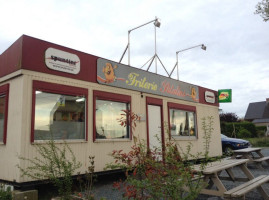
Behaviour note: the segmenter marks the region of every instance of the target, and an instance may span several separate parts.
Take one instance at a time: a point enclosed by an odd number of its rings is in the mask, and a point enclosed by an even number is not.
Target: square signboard
[[[218,90],[218,97],[219,103],[227,103],[232,102],[232,89],[220,89],[222,90]]]

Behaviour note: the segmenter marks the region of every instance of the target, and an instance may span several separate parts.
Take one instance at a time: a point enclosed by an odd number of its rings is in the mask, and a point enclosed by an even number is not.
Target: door
[[[162,160],[162,134],[161,115],[161,106],[151,105],[147,105],[148,107],[148,143],[150,150],[158,148],[158,154],[160,154],[160,156],[156,157],[160,160]]]

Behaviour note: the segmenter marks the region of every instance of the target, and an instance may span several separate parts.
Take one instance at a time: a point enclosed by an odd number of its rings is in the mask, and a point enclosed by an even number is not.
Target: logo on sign
[[[218,90],[218,98],[220,103],[228,103],[232,102],[232,90],[230,89],[221,89],[223,90]]]
[[[56,49],[52,48],[48,48],[45,53],[45,62],[47,67],[53,70],[55,70],[73,74],[78,74],[80,70],[80,60],[78,56],[77,55],[66,52]]]

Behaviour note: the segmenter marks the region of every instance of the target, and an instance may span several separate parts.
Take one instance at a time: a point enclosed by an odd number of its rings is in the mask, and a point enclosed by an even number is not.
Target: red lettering
[[[162,87],[160,89],[161,92],[164,93],[171,94],[176,96],[180,96],[182,97],[186,96],[186,92],[181,90],[179,86],[176,87],[178,88],[174,88],[174,85],[170,85],[170,83],[165,81],[163,82],[162,83]]]

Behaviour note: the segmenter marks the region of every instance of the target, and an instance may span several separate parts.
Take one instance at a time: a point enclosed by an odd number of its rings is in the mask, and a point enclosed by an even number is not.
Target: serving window
[[[170,133],[172,137],[182,137],[186,136],[191,137],[195,137],[197,136],[196,123],[196,108],[193,106],[181,105],[183,104],[168,103],[169,113]]]
[[[130,139],[131,135],[128,116],[126,116],[124,111],[130,110],[131,97],[126,95],[121,95],[117,94],[98,91],[94,91],[94,105],[95,109],[94,116],[94,130],[93,130],[95,134],[93,140],[118,139]],[[118,120],[123,117],[125,121],[126,119],[127,125],[125,127],[120,124]]]
[[[8,109],[8,102],[9,90],[9,86],[8,84],[6,85],[0,86],[0,144],[6,144],[7,132],[7,127]]]
[[[33,109],[32,132],[32,142],[36,141],[53,139],[56,140],[87,140],[87,128],[86,124],[87,114],[87,99],[88,93],[87,89],[73,87],[37,81],[34,81],[33,86]]]

